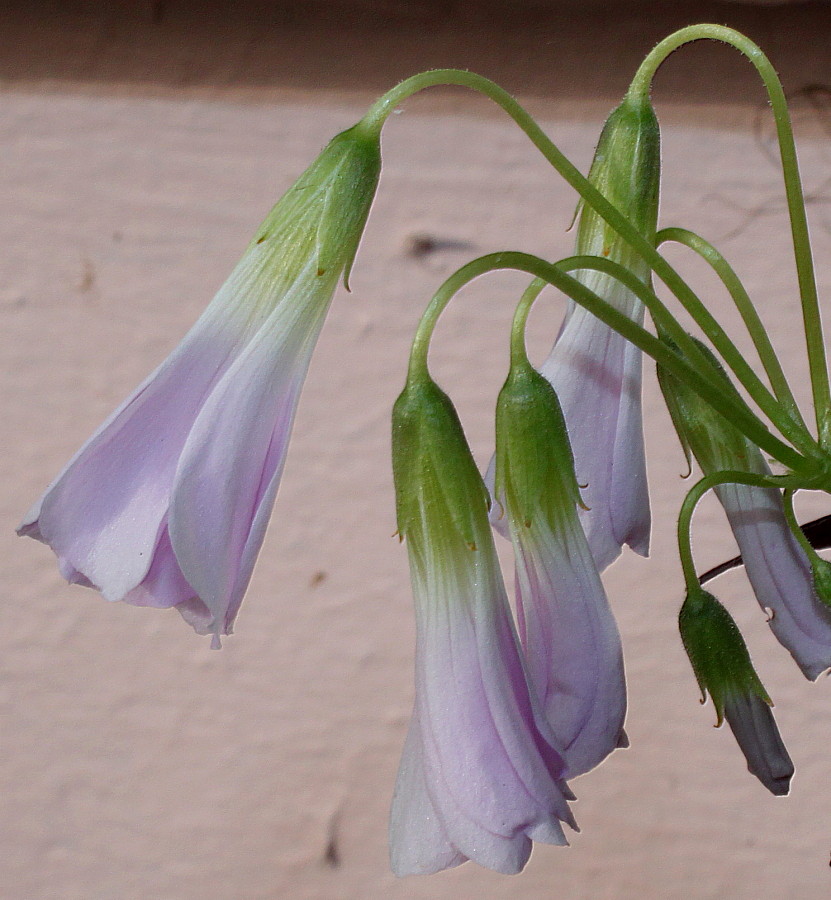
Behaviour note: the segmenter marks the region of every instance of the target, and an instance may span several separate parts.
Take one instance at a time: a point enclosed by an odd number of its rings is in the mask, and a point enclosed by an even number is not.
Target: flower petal
[[[528,528],[521,525],[513,529],[516,562],[517,616],[529,677],[540,698],[543,710],[566,761],[565,777],[572,778],[591,770],[625,742],[626,689],[622,649],[618,629],[586,540],[575,517],[573,526],[556,535],[540,516]]]
[[[454,849],[483,865],[502,872],[520,871],[530,851],[529,831],[560,845],[566,842],[558,821],[574,822],[564,798],[562,758],[542,732],[538,720],[543,721],[531,698],[501,582],[480,572],[457,593],[466,573],[456,571],[444,584],[453,590],[453,598],[441,589],[441,560],[435,559],[413,582],[424,580],[424,588],[415,588],[419,639],[416,654],[416,706],[422,740],[422,760],[433,805]]]
[[[430,798],[423,768],[422,738],[417,713],[414,709],[403,750],[392,802],[389,831],[391,870],[398,876],[413,874],[430,874],[462,864],[468,859],[450,843],[446,830]]]
[[[814,591],[812,573],[807,559],[787,525],[779,491],[745,485],[729,484],[715,488],[740,549],[747,575],[760,606],[770,611],[769,625],[780,643],[787,648],[807,678],[814,680],[831,666],[831,611],[824,606]]]
[[[789,792],[791,779],[794,773],[794,767],[782,740],[769,704],[755,694],[735,691],[725,697],[725,717],[747,761],[748,769],[755,776],[776,796],[786,796]]]
[[[215,634],[228,633],[251,575],[278,485],[299,394],[332,292],[331,276],[317,284],[308,270],[273,310],[207,398],[182,451],[171,499],[169,524],[172,546],[183,573],[211,617],[205,628]],[[193,611],[193,603],[180,608]]]
[[[120,600],[142,581],[150,566],[166,510],[179,454],[201,403],[239,345],[242,330],[232,318],[219,316],[217,306],[210,306],[170,357],[121,405],[80,450],[24,519],[18,532],[46,542],[58,556],[62,571],[75,573],[71,579],[96,586],[107,599]]]
[[[598,568],[602,571],[615,560],[625,543],[642,556],[649,555],[650,516],[641,415],[641,355],[638,349],[582,308],[570,301],[562,329],[552,350],[540,369],[557,393],[566,422],[575,461],[576,472],[588,510],[581,510],[580,517]],[[608,276],[594,272],[581,272],[576,275],[583,283],[638,323],[643,321],[643,306],[632,294]]]

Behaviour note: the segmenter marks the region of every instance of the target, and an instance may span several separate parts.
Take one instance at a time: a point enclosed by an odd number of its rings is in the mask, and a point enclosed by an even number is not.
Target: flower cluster
[[[278,487],[299,393],[337,282],[347,280],[380,174],[380,128],[399,100],[431,84],[450,83],[479,89],[504,108],[580,195],[575,256],[553,263],[513,251],[481,257],[452,275],[433,297],[414,338],[406,384],[393,410],[393,463],[399,536],[407,543],[417,627],[414,706],[394,793],[390,826],[392,869],[399,875],[435,872],[470,860],[503,873],[520,872],[535,842],[565,845],[563,823],[576,830],[567,780],[587,773],[628,741],[624,727],[627,701],[621,638],[600,576],[626,546],[647,556],[650,526],[641,408],[642,352],[656,360],[662,392],[688,461],[702,471],[679,511],[679,552],[686,590],[678,626],[698,684],[732,731],[752,773],[775,795],[787,794],[794,769],[740,631],[723,605],[700,585],[691,545],[691,520],[699,499],[712,489],[722,504],[753,590],[773,633],[810,680],[831,667],[831,566],[816,554],[816,528],[799,527],[792,502],[797,490],[831,491],[831,397],[807,231],[784,95],[765,55],[743,36],[719,26],[695,26],[670,36],[646,57],[625,98],[604,125],[588,179],[575,169],[511,96],[469,71],[439,70],[409,79],[380,99],[357,126],[335,137],[266,219],[231,276],[177,349],[92,436],[26,516],[18,531],[50,545],[67,580],[98,589],[107,599],[177,610],[200,634],[229,635],[250,579]],[[660,171],[659,127],[650,100],[651,79],[667,54],[700,37],[728,42],[749,57],[763,76],[776,116],[805,324],[816,428],[808,429],[753,305],[735,273],[713,246],[684,228],[657,230]],[[436,320],[457,289],[496,268],[514,268],[536,277],[518,304],[511,333],[511,367],[497,402],[495,459],[484,479],[476,468],[453,404],[428,373],[428,350]],[[670,239],[697,251],[724,282],[746,325],[769,382],[761,380],[705,305],[658,250]],[[527,359],[524,337],[529,308],[547,284],[566,294],[569,304],[553,350],[537,372]],[[511,607],[494,545],[493,529],[511,540],[515,563],[515,613]],[[651,287],[658,276],[707,341],[691,336]]]

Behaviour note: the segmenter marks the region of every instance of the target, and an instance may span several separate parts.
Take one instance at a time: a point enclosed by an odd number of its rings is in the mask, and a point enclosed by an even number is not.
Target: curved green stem
[[[423,73],[407,79],[378,100],[369,110],[364,120],[367,127],[379,130],[396,105],[409,96],[426,87],[442,84],[457,84],[479,91],[501,106],[513,119],[547,160],[597,214],[603,218],[646,262],[694,318],[703,307],[693,290],[656,249],[651,241],[646,237],[584,177],[547,136],[535,121],[513,97],[493,82],[474,73],[450,69],[443,69]],[[648,97],[641,99],[635,95],[631,102],[648,102]],[[696,347],[692,352],[694,359],[701,355]],[[753,394],[753,385],[745,384],[749,393]],[[764,408],[764,397],[759,405]]]
[[[524,363],[528,363],[525,336],[527,319],[533,304],[542,291],[548,284],[547,280],[536,278],[525,290],[516,308],[512,322],[510,344],[510,357],[512,367]]]
[[[817,552],[804,533],[797,519],[794,507],[794,499],[795,491],[791,489],[784,491],[783,497],[783,508],[786,521],[794,537],[800,545],[805,553],[809,561],[817,557]]]
[[[729,293],[743,320],[767,375],[776,398],[793,421],[795,430],[787,436],[796,443],[797,430],[801,434],[806,446],[816,446],[812,436],[808,430],[797,403],[762,322],[744,286],[730,265],[715,247],[697,234],[683,228],[671,227],[660,230],[656,236],[656,246],[671,241],[688,247],[706,261],[718,276]],[[724,353],[716,336],[708,331],[707,335],[724,358]],[[737,353],[736,346],[729,342],[729,347]],[[722,339],[729,341],[725,334]]]
[[[700,588],[695,568],[691,537],[691,523],[693,514],[698,503],[707,492],[713,488],[725,484],[741,484],[767,488],[781,489],[794,486],[794,479],[789,477],[759,475],[741,471],[726,470],[703,477],[688,492],[680,509],[677,529],[679,553],[686,587],[688,591]]]
[[[438,318],[454,294],[475,278],[498,269],[512,269],[526,272],[556,287],[623,336],[698,393],[701,397],[745,434],[751,441],[791,469],[810,475],[815,473],[816,461],[803,456],[774,436],[746,405],[737,403],[718,380],[711,381],[706,374],[710,365],[692,340],[650,290],[636,276],[620,265],[598,257],[574,257],[554,265],[532,255],[519,252],[500,252],[481,257],[464,266],[448,278],[433,297],[419,324],[411,351],[408,377],[412,379],[426,374],[429,343]],[[613,275],[642,300],[680,348],[682,356],[564,271],[566,267],[572,269],[594,268]],[[703,360],[701,370],[694,367],[688,359]]]
[[[648,101],[652,80],[658,68],[670,54],[686,43],[707,39],[726,43],[744,55],[755,67],[764,84],[772,107],[779,146],[797,270],[818,435],[821,446],[828,448],[831,444],[831,394],[807,219],[792,128],[786,98],[775,69],[757,45],[735,30],[718,25],[702,24],[682,29],[660,42],[643,61],[631,84],[628,95],[643,102]]]

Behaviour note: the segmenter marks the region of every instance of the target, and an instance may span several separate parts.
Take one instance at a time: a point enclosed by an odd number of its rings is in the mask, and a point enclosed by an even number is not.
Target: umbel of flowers
[[[418,90],[441,83],[477,89],[501,106],[579,197],[575,255],[554,263],[517,251],[491,254],[468,263],[441,285],[422,318],[411,351],[406,383],[393,412],[393,463],[399,536],[407,543],[416,613],[415,700],[391,807],[391,866],[399,875],[434,872],[471,860],[502,873],[520,872],[535,842],[565,845],[564,823],[575,830],[568,779],[588,772],[626,742],[623,650],[601,574],[626,545],[646,556],[650,526],[640,402],[642,354],[650,355],[683,450],[702,472],[678,511],[678,545],[685,590],[679,616],[681,637],[703,697],[711,696],[719,725],[726,718],[751,773],[776,796],[788,793],[793,767],[740,631],[724,606],[701,586],[692,551],[691,526],[695,506],[710,489],[717,493],[739,548],[749,582],[775,636],[811,681],[831,666],[831,567],[813,547],[830,545],[824,520],[799,526],[793,499],[798,490],[831,491],[831,395],[805,211],[788,111],[778,77],[762,51],[741,34],[716,25],[698,25],[671,34],[648,55],[602,131],[588,178],[574,167],[517,101],[495,84],[470,72],[447,69],[415,75],[380,98],[357,125],[335,137],[268,216],[227,281],[176,350],[90,438],[25,517],[18,532],[50,545],[67,580],[135,605],[175,609],[216,647],[233,626],[256,561],[279,483],[300,388],[337,283],[347,280],[380,175],[380,131],[394,107]],[[726,259],[704,238],[680,227],[658,230],[659,128],[649,97],[653,76],[670,53],[701,38],[721,41],[740,51],[756,68],[773,107],[790,219],[813,400],[813,425],[804,418],[751,299]],[[451,399],[431,378],[426,361],[436,319],[461,286],[495,269],[515,269],[534,277],[518,304],[510,336],[511,367],[496,405],[496,459],[484,478],[476,468]],[[660,252],[667,241],[684,245],[710,265],[734,301],[761,364],[761,372],[748,363],[711,312]],[[527,361],[524,336],[529,309],[546,285],[569,298],[562,328],[539,372]],[[512,611],[495,550],[492,528],[511,540],[516,589]],[[691,336],[652,288],[658,278],[697,328]]]

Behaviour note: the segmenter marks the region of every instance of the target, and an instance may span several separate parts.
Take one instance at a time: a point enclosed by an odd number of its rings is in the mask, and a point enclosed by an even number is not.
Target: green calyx
[[[825,606],[831,607],[831,563],[814,553],[809,558],[811,566],[815,592]]]
[[[495,491],[497,500],[505,505],[511,519],[529,528],[535,516],[543,516],[551,523],[565,516],[570,520],[574,515],[575,505],[581,502],[578,484],[575,475],[573,457],[564,419],[556,393],[548,381],[525,360],[513,361],[509,375],[499,395],[496,410],[496,456]]]
[[[761,453],[742,433],[686,384],[669,374],[660,364],[657,368],[657,378],[689,466],[693,455],[706,475],[725,470],[734,470],[763,475],[768,471]],[[706,345],[692,337],[701,352],[712,365],[711,375],[723,381],[724,393],[743,405],[743,400],[715,356]],[[667,345],[678,351],[671,341],[662,338]]]
[[[617,209],[624,214],[650,243],[654,243],[657,223],[660,180],[660,133],[657,118],[648,99],[627,97],[611,114],[604,125],[587,180]],[[640,257],[597,212],[585,204],[580,205],[575,254],[603,256],[625,265],[648,282],[650,267]]]
[[[711,594],[700,588],[690,588],[679,615],[679,627],[683,643],[702,693],[702,703],[710,694],[716,711],[718,726],[723,720],[726,699],[732,694],[754,694],[771,706],[771,701],[756,673],[744,640],[736,623],[721,603]]]
[[[412,545],[430,539],[430,534],[444,533],[444,544],[475,550],[491,538],[487,515],[488,494],[470,451],[457,414],[450,399],[426,374],[410,378],[394,406],[392,418],[392,453],[399,535]]]
[[[316,259],[316,277],[329,279],[343,275],[344,285],[348,288],[349,274],[376,190],[381,168],[380,142],[378,133],[360,123],[333,138],[316,159],[273,208],[260,227],[248,250],[262,245],[265,250],[274,252],[275,277],[283,276],[290,283],[305,268],[311,258]]]

